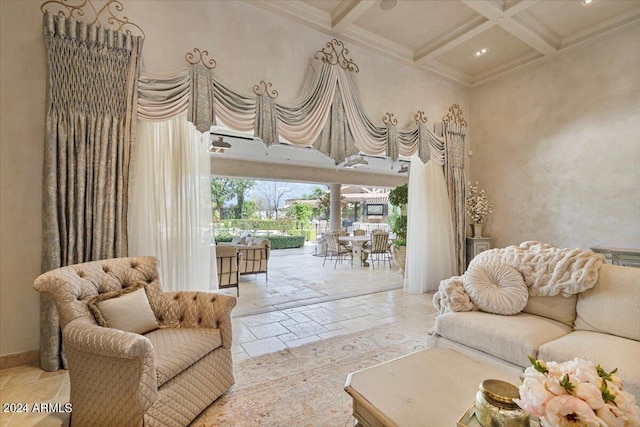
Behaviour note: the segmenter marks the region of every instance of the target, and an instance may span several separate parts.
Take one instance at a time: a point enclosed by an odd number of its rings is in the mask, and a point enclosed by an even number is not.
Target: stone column
[[[340,201],[341,197],[341,184],[330,184],[330,224],[329,231],[334,230],[340,230],[342,225],[341,220],[341,205]]]

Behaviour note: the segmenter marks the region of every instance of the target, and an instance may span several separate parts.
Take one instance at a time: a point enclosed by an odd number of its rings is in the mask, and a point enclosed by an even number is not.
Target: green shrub
[[[271,249],[278,249],[299,248],[303,246],[305,241],[305,236],[283,236],[271,235],[269,236],[255,236],[268,239],[271,243]],[[216,242],[218,243],[231,242],[233,237],[234,236],[216,236]]]
[[[299,248],[303,246],[305,241],[305,236],[268,236],[266,237],[271,243],[271,249],[280,249],[295,248]]]

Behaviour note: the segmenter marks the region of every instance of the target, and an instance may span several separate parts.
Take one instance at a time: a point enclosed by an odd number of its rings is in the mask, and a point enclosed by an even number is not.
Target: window
[[[383,204],[367,204],[366,207],[366,215],[369,216],[383,216],[384,214],[385,208],[384,210],[385,205]]]

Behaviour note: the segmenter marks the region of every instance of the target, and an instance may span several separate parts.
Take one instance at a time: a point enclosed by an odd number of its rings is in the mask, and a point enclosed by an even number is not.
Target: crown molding
[[[331,15],[332,22],[332,26],[335,31],[342,31],[352,24],[369,9],[377,3],[377,0],[342,0],[341,2]]]

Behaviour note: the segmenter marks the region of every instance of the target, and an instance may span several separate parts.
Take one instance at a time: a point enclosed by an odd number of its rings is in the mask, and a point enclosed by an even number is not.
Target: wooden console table
[[[590,249],[594,252],[604,254],[607,260],[610,264],[635,267],[640,267],[640,249],[613,248],[596,246]]]

